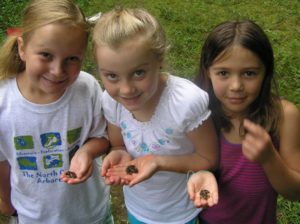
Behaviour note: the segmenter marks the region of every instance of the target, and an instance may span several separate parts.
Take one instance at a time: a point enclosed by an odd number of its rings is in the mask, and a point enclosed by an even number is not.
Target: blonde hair
[[[28,41],[35,30],[43,26],[54,23],[63,23],[80,28],[88,35],[89,31],[89,26],[83,13],[79,7],[74,4],[72,0],[32,0],[28,6],[24,9],[20,28],[22,37],[24,41],[25,45]],[[0,50],[0,80],[14,77],[25,69],[25,64],[20,58],[18,52],[17,35],[13,35],[8,37],[2,46]]]
[[[137,36],[142,37],[146,44],[148,44],[151,50],[160,58],[164,58],[166,52],[168,48],[165,33],[162,27],[158,21],[148,12],[144,9],[135,9],[117,8],[109,12],[103,14],[97,22],[94,29],[93,36],[93,41],[94,47],[98,45],[105,45],[111,48],[115,49],[119,47],[126,41]]]

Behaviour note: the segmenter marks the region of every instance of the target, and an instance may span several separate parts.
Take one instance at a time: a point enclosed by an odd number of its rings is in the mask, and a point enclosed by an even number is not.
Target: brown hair
[[[202,48],[200,62],[200,70],[195,82],[200,87],[208,92],[210,99],[209,107],[212,111],[212,114],[217,130],[223,129],[228,132],[231,129],[232,125],[230,121],[230,117],[226,115],[221,106],[219,101],[215,95],[213,89],[212,84],[208,76],[208,71],[218,57],[225,54],[231,49],[233,45],[239,45],[253,52],[262,62],[265,68],[265,74],[262,86],[259,94],[255,101],[250,106],[247,118],[259,124],[272,134],[278,134],[278,125],[282,114],[282,110],[278,94],[278,90],[276,82],[274,78],[274,59],[272,46],[267,36],[261,28],[255,23],[249,20],[243,21],[231,21],[225,22],[215,27],[206,40]],[[273,87],[273,92],[271,91],[271,87]]]

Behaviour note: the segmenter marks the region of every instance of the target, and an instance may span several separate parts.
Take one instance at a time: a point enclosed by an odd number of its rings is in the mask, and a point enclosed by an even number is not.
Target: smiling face
[[[224,110],[228,115],[235,116],[242,116],[246,114],[249,107],[259,95],[265,74],[265,68],[257,56],[245,48],[235,44],[230,50],[220,57],[217,58],[209,69],[209,77],[212,83],[213,89],[216,96],[221,103]]]
[[[68,87],[75,81],[79,74],[87,42],[87,34],[81,29],[69,25],[54,23],[56,24],[49,24],[36,29],[32,35],[25,44],[24,41],[20,36],[18,39],[18,45],[20,58],[25,64],[26,70],[17,76],[17,80],[19,88],[24,97],[33,102],[38,103],[50,103],[60,98]]]
[[[149,49],[142,38],[133,38],[135,39],[128,40],[121,44],[117,49],[113,49],[105,45],[97,46],[96,53],[97,62],[103,84],[110,96],[123,105],[126,109],[130,111],[135,115],[139,113],[146,114],[149,112],[153,112],[157,104],[163,86],[160,73],[160,68],[162,64],[162,60]]]

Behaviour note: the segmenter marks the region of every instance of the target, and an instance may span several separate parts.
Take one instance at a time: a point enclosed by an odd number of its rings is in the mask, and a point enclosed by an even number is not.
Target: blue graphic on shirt
[[[131,132],[127,132],[126,135],[127,138],[130,139],[132,138],[132,136]]]
[[[149,149],[146,143],[141,143],[139,146],[140,150],[143,152],[149,152]]]
[[[36,157],[19,157],[18,156],[17,161],[19,165],[20,170],[37,170],[37,166]]]
[[[43,157],[44,167],[45,169],[61,167],[63,166],[62,155],[63,154],[49,154],[51,155],[47,155]]]
[[[28,135],[29,136],[18,136],[14,137],[14,144],[16,149],[19,150],[32,149],[34,148],[33,137]]]
[[[47,133],[43,134],[40,136],[42,145],[46,148],[49,149],[51,149],[55,147],[56,146],[62,145],[62,143],[61,139],[60,134],[56,132],[56,133],[54,132],[52,133]]]
[[[162,139],[158,139],[159,144],[161,145],[165,145],[166,141],[167,140]]]
[[[165,131],[168,135],[172,135],[173,133],[173,129],[169,128],[165,129]]]
[[[121,122],[120,126],[121,126],[122,129],[126,129],[127,127],[126,123],[125,122]]]

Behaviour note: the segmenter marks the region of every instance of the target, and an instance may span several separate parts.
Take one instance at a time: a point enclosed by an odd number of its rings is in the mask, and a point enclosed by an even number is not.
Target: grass
[[[266,31],[273,45],[275,57],[277,78],[281,94],[285,98],[295,103],[300,108],[300,23],[300,2],[296,0],[287,1],[283,0],[209,0],[154,0],[150,1],[144,0],[137,1],[131,0],[77,0],[76,2],[81,6],[87,16],[92,15],[100,11],[103,12],[107,11],[118,5],[129,7],[142,7],[147,9],[160,20],[166,31],[171,47],[167,57],[165,70],[170,71],[180,76],[192,79],[197,73],[200,49],[204,40],[212,28],[221,22],[234,19],[251,19],[255,21]],[[14,0],[1,0],[0,5],[0,40],[5,39],[5,31],[7,27],[13,27],[19,25],[20,12],[28,1]],[[300,224],[300,202],[291,202],[279,197],[278,202],[278,224],[285,224],[291,223],[295,224]],[[112,188],[113,198],[113,207],[116,224],[126,224],[126,216],[120,190],[120,188]],[[85,70],[95,74],[94,65],[89,57],[84,66]]]

